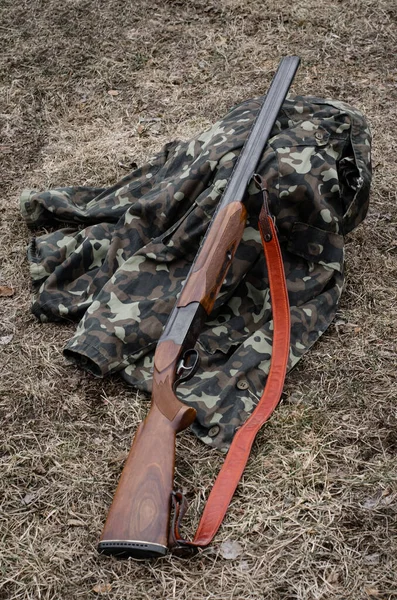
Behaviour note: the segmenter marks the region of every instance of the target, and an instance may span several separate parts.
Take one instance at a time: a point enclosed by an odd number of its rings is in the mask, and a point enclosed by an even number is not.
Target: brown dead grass
[[[2,420],[0,542],[0,597],[9,600],[50,600],[92,598],[99,594],[116,599],[237,600],[356,600],[397,598],[396,563],[396,432],[397,246],[396,177],[397,15],[395,0],[287,0],[216,0],[144,2],[77,0],[3,0],[1,7],[0,108],[2,169],[0,207],[0,284],[14,286],[14,297],[0,299],[0,339],[12,334],[12,340],[0,346],[0,405]],[[96,555],[95,546],[133,433],[147,405],[118,379],[98,381],[66,364],[60,353],[73,328],[38,324],[29,313],[30,282],[24,253],[29,234],[18,212],[17,196],[22,187],[44,188],[64,184],[110,185],[124,173],[120,164],[142,159],[174,137],[190,137],[242,99],[263,93],[282,54],[297,53],[304,60],[294,86],[295,92],[340,98],[364,110],[374,133],[374,178],[371,209],[365,224],[349,238],[347,249],[347,285],[336,323],[288,379],[284,400],[256,442],[250,463],[214,546],[188,562],[168,557],[156,563],[120,562]],[[190,517],[193,525],[222,459],[185,433],[178,442],[178,480],[194,497]],[[242,554],[232,561],[222,558],[222,541],[239,541]],[[145,123],[145,131],[138,128],[140,119],[161,119]]]

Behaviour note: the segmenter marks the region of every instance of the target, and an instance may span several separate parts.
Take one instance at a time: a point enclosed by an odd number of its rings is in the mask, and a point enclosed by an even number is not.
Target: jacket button
[[[323,140],[323,136],[324,137],[322,133],[318,131],[315,134],[315,138],[320,141]]]
[[[248,382],[244,379],[243,379],[237,382],[237,388],[241,390],[245,390],[249,388],[249,386]]]
[[[209,437],[214,437],[219,433],[220,429],[221,428],[217,425],[213,426],[209,429],[208,434]]]

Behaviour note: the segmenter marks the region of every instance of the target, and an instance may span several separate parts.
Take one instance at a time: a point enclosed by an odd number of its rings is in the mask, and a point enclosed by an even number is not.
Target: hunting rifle
[[[98,551],[105,554],[125,557],[142,558],[159,557],[167,553],[170,527],[171,498],[177,496],[173,491],[176,434],[189,426],[197,416],[195,409],[181,402],[175,394],[178,384],[193,375],[198,365],[198,355],[194,347],[203,324],[210,313],[243,234],[247,216],[246,202],[248,185],[254,177],[256,168],[299,64],[299,57],[290,56],[282,60],[240,155],[224,193],[201,244],[176,304],[171,313],[155,350],[151,408],[147,416],[138,429],[120,479],[98,546]],[[266,207],[261,230],[263,240],[270,241],[276,230]],[[224,514],[220,519],[216,517],[216,532]],[[263,196],[266,205],[266,194],[263,190]],[[290,348],[288,339],[284,346]]]

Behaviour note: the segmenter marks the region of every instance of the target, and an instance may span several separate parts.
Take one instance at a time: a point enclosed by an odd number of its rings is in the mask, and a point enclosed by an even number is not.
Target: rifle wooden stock
[[[98,547],[99,552],[125,557],[148,558],[165,555],[167,551],[171,503],[171,495],[173,487],[175,456],[175,434],[190,425],[195,417],[196,411],[180,402],[176,397],[172,388],[178,352],[178,347],[172,348],[170,341],[159,344],[156,351],[152,403],[149,413],[138,429],[120,479]],[[174,359],[170,361],[170,350],[174,350]]]

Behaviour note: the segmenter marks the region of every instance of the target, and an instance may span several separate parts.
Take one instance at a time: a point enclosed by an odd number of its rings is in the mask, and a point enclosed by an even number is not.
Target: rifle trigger
[[[263,181],[262,177],[259,174],[255,173],[254,173],[252,178],[256,186],[259,191],[263,191],[264,188]]]
[[[198,352],[194,349],[190,349],[185,352],[181,360],[178,365],[176,372],[177,376],[179,376],[175,384],[185,381],[189,379],[193,376],[197,369],[199,364],[199,356]]]

